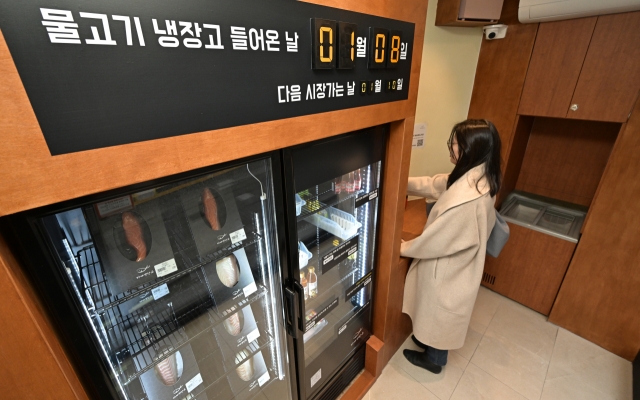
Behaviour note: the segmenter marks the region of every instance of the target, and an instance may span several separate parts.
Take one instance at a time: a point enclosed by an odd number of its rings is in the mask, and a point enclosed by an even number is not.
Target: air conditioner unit
[[[518,17],[521,23],[533,23],[577,18],[598,15],[610,14],[640,10],[640,0],[520,0]]]

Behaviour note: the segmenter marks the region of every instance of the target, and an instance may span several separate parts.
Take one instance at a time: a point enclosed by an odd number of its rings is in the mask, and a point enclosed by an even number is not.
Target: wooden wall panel
[[[483,281],[483,285],[545,315],[549,314],[576,246],[576,243],[564,240],[508,222],[510,230],[510,238],[498,258],[487,256],[484,271],[495,277],[493,284]]]
[[[577,111],[569,111],[567,118],[606,121],[626,122],[637,97],[640,86],[640,41],[640,12],[633,12],[599,16],[572,101],[580,106]]]
[[[520,24],[517,20],[518,0],[505,0],[503,7],[500,23],[508,24],[507,36],[503,39],[488,41],[484,39],[481,47],[469,111],[468,117],[489,119],[496,125],[502,140],[502,159],[506,161],[509,152],[521,95],[536,35],[538,24]]]
[[[596,22],[597,17],[541,23],[539,27],[526,79],[518,112],[519,114],[565,118],[569,109],[573,95]]]
[[[640,270],[639,266],[640,254],[640,200],[640,181],[637,176],[640,168],[640,103],[637,102],[631,117],[624,130],[620,133],[603,176],[597,200],[591,205],[590,215],[560,291],[550,315],[550,321],[571,331],[628,360],[633,360],[640,346]]]
[[[403,290],[404,280],[398,283],[398,272],[396,268],[398,264],[402,231],[402,225],[405,203],[405,196],[408,178],[414,118],[412,117],[404,121],[393,123],[385,162],[384,179],[385,184],[383,188],[382,200],[386,207],[380,218],[380,229],[376,276],[375,280],[373,334],[384,342],[393,334],[396,327],[389,322],[393,317],[393,307],[397,307],[397,290]],[[394,155],[402,155],[395,160],[403,160],[399,163],[394,162]]]
[[[385,366],[413,331],[411,318],[406,314],[402,313],[403,297],[406,276],[410,266],[412,259],[404,258],[400,258],[400,262],[395,266],[391,281],[392,290],[389,294],[387,325],[389,328],[385,342],[384,354],[383,355],[384,364]]]
[[[88,399],[50,324],[36,295],[27,282],[26,278],[12,254],[2,236],[0,236],[0,291],[1,295],[0,310],[0,372],[2,379],[2,398],[12,399]]]
[[[534,120],[534,117],[521,116],[517,116],[510,148],[506,161],[506,163],[503,167],[504,172],[502,185],[497,197],[495,207],[500,210],[501,205],[504,200],[515,188],[521,171],[522,161],[524,157]]]
[[[516,187],[516,189],[589,207],[591,203],[603,173],[621,125],[614,123],[548,118],[536,118],[533,125]]]
[[[423,231],[427,221],[426,204],[427,204],[423,198],[419,199],[408,201],[405,210],[403,220],[403,228],[402,238],[405,240],[411,240],[420,235]]]

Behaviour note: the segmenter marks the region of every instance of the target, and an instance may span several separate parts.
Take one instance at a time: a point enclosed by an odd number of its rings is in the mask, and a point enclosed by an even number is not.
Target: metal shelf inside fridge
[[[274,339],[269,332],[265,330],[262,335],[237,352],[232,366],[226,365],[227,372],[214,381],[212,385],[225,378],[231,373],[235,371],[235,365],[240,365],[246,360],[252,357],[272,344]],[[195,339],[211,330],[205,330],[187,340],[172,347],[166,347],[161,356],[152,358],[150,362],[148,358],[137,360],[136,372],[132,374],[123,377],[122,384],[127,385],[165,359],[172,354],[189,344]],[[220,354],[216,351],[205,356],[201,360]]]
[[[334,207],[339,204],[356,197],[364,191],[358,191],[348,194],[335,194],[332,190],[316,196],[310,196],[305,198],[306,204],[301,207],[301,212],[297,217],[297,221],[303,220],[316,213],[330,207]]]
[[[122,317],[120,312],[116,312],[117,309],[112,309],[106,314],[101,315],[101,320],[106,329],[107,337],[112,340],[114,345],[126,343],[126,350],[129,357],[135,358],[142,354],[150,348],[168,346],[176,346],[191,339],[185,336],[175,336],[174,332],[179,332],[189,322],[206,315],[207,323],[198,330],[193,337],[211,328],[215,328],[225,320],[228,315],[264,298],[268,291],[261,285],[256,293],[230,306],[229,312],[218,313],[213,308],[213,301],[209,298],[197,302],[190,310],[184,311],[177,315],[171,306],[167,306],[159,313],[155,312],[148,305],[126,316]],[[114,325],[111,321],[121,321]]]
[[[85,304],[89,312],[93,314],[101,314],[112,308],[137,297],[149,291],[186,275],[206,265],[228,256],[233,252],[259,242],[263,238],[259,233],[251,232],[246,239],[233,245],[202,258],[202,262],[168,276],[126,291],[119,294],[112,294],[108,286],[106,277],[101,267],[99,259],[93,246],[89,246],[82,249],[77,253],[76,260],[79,267]]]

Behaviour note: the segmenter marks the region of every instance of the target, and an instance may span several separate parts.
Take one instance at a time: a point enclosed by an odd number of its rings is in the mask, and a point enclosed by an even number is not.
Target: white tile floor
[[[420,400],[471,400],[476,399],[499,400],[505,399],[524,400],[607,400],[611,399],[632,400],[632,368],[631,363],[571,333],[548,322],[546,317],[481,286],[464,347],[450,352],[447,365],[438,376],[412,365],[403,357],[402,350],[406,348],[418,349],[409,338],[394,356],[374,385],[365,396],[363,400]]]

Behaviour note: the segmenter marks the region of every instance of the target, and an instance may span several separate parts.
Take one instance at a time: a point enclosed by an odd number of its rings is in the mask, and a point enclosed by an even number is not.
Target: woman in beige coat
[[[467,120],[454,126],[448,143],[451,160],[455,165],[451,174],[443,174],[430,177],[409,178],[408,194],[437,200],[431,211],[422,234],[414,240],[402,242],[400,255],[414,259],[406,277],[403,311],[411,317],[413,324],[414,340],[424,351],[403,350],[405,357],[413,364],[438,374],[446,363],[448,350],[459,348],[463,346],[480,283],[484,265],[487,241],[495,222],[495,196],[501,185],[500,160],[500,139],[494,125],[487,120]]]

